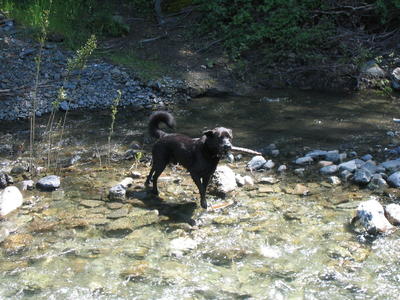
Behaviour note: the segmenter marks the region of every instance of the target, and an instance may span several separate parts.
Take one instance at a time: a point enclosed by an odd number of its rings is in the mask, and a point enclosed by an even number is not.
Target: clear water
[[[59,161],[63,162],[77,154],[83,157],[75,166],[62,169],[62,189],[51,193],[34,191],[25,193],[25,204],[20,210],[1,221],[0,226],[12,232],[0,246],[0,298],[29,299],[397,299],[399,292],[399,259],[400,241],[398,232],[371,240],[350,229],[348,224],[359,201],[368,198],[371,192],[352,186],[329,187],[322,178],[287,176],[274,175],[282,181],[272,186],[273,191],[265,192],[260,184],[250,188],[241,188],[225,199],[209,196],[209,203],[216,208],[205,211],[198,207],[198,194],[184,170],[168,168],[160,185],[162,202],[148,196],[143,188],[144,176],[136,180],[125,203],[110,203],[106,198],[108,189],[124,178],[133,162],[122,160],[109,163],[107,139],[110,125],[109,112],[82,112],[69,115],[62,143],[52,152],[59,152]],[[235,145],[258,150],[274,142],[283,153],[277,160],[291,165],[291,152],[303,152],[305,147],[313,148],[336,149],[340,146],[355,149],[362,155],[378,144],[384,145],[397,142],[385,133],[397,129],[391,118],[399,116],[397,105],[390,100],[369,95],[352,96],[283,91],[249,98],[197,99],[174,108],[179,131],[196,137],[205,129],[220,125],[233,128]],[[146,133],[147,112],[136,112],[126,109],[118,114],[112,141],[113,158],[119,158],[134,141],[146,150],[151,148]],[[29,138],[27,122],[2,123],[1,136],[3,142],[18,146]],[[38,163],[45,165],[49,156],[45,128],[48,119],[44,116],[39,132],[41,138]],[[310,196],[293,195],[287,191],[300,182],[312,192]],[[143,160],[134,164],[133,169],[145,176],[149,169],[146,154]],[[245,169],[246,159],[229,165],[238,173],[249,174]],[[4,154],[2,160],[15,159],[16,154]],[[266,173],[250,174],[257,180]],[[168,179],[180,177],[179,183]],[[388,200],[380,195],[383,202]]]

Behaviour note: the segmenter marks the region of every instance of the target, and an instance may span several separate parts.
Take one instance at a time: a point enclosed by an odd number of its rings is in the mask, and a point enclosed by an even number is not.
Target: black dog
[[[201,206],[206,210],[207,204],[205,197],[207,187],[211,177],[214,173],[221,156],[231,149],[232,130],[222,127],[218,127],[212,130],[208,130],[204,132],[202,137],[193,139],[187,136],[180,134],[169,134],[163,131],[159,127],[159,123],[164,123],[172,129],[175,125],[174,117],[169,112],[160,111],[152,114],[149,121],[149,129],[150,135],[159,139],[154,145],[152,151],[152,167],[146,181],[146,187],[153,181],[153,193],[158,195],[157,182],[158,178],[165,168],[168,163],[178,163],[184,166],[189,172],[192,178],[199,190],[201,199]]]

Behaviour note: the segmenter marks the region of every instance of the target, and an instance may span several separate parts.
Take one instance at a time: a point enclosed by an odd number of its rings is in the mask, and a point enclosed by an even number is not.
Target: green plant
[[[118,111],[118,106],[121,100],[122,93],[121,90],[117,90],[117,95],[115,99],[114,98],[113,103],[111,107],[111,120],[110,131],[108,137],[108,151],[109,149],[108,155],[108,159],[110,165],[111,162],[111,138],[113,134],[114,130],[114,124],[116,119],[116,115]]]
[[[35,71],[34,87],[33,91],[31,108],[30,123],[30,141],[29,145],[30,159],[29,168],[32,176],[34,173],[33,163],[36,156],[35,149],[36,124],[37,102],[37,95],[38,89],[43,50],[46,39],[48,27],[48,22],[49,14],[50,10],[44,10],[40,15],[39,24],[40,22],[40,35],[38,36],[39,42],[39,50],[37,56],[35,57],[36,73]]]

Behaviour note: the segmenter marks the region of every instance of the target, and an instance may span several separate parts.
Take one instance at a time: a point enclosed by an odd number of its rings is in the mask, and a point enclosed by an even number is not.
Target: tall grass
[[[122,93],[120,89],[119,91],[118,89],[116,98],[113,101],[113,103],[111,107],[111,120],[110,131],[108,137],[108,155],[109,165],[111,162],[111,138],[113,134],[114,130],[114,124],[116,119],[116,115],[118,111],[118,106],[121,100]]]
[[[46,39],[49,21],[48,20],[51,7],[51,0],[49,10],[43,10],[40,15],[40,19],[38,21],[40,24],[39,47],[39,51],[35,59],[36,67],[33,93],[32,98],[30,118],[30,139],[29,146],[30,154],[29,165],[29,169],[32,175],[34,175],[34,162],[36,155],[35,146],[36,124],[37,102],[37,95],[39,83],[42,58],[43,50]]]

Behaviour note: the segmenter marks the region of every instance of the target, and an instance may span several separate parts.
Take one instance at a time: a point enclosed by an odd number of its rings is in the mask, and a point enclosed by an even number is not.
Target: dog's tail
[[[155,112],[150,116],[148,128],[149,128],[149,132],[151,136],[156,138],[160,138],[167,134],[167,133],[160,129],[159,126],[160,123],[164,123],[170,128],[174,128],[175,126],[175,120],[173,116],[169,113],[165,111],[159,111]]]

